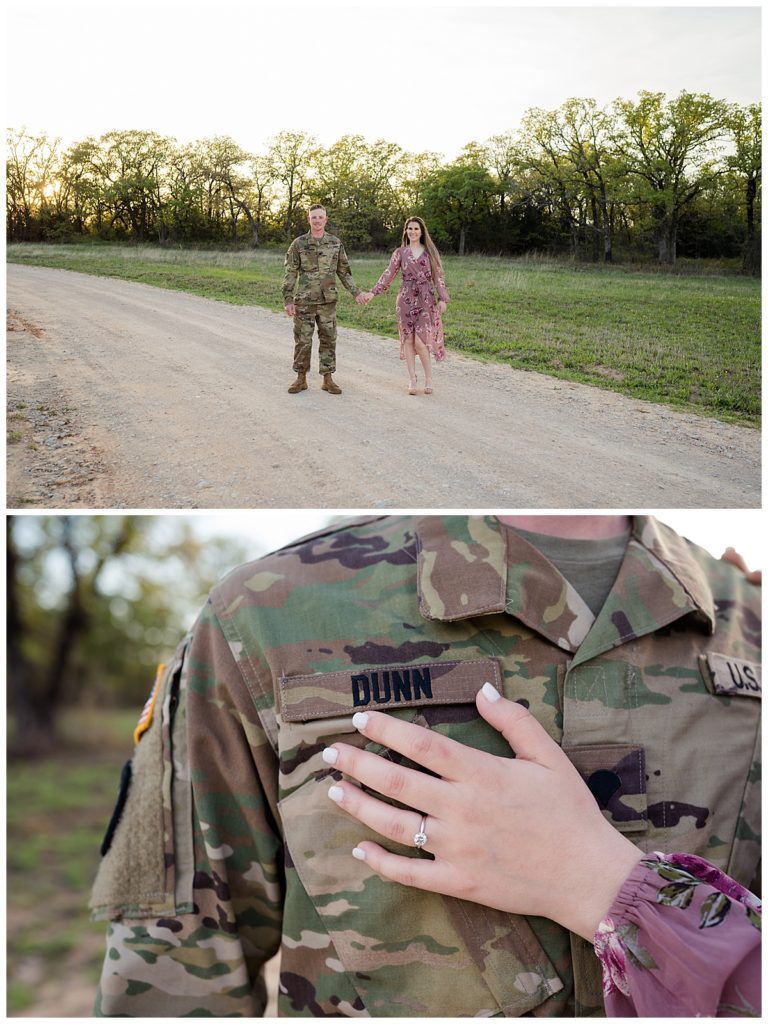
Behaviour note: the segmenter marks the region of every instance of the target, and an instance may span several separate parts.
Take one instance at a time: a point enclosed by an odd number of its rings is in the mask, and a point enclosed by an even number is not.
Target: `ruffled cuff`
[[[706,860],[689,854],[654,854],[636,864],[595,933],[595,952],[602,964],[605,1007],[607,1016],[760,1016],[760,900]]]

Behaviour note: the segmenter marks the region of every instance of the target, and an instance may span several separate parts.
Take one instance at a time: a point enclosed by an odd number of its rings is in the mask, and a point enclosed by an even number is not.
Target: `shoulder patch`
[[[152,722],[156,702],[162,677],[166,666],[162,663],[158,665],[154,683],[151,691],[143,708],[138,722],[133,732],[134,743],[137,745],[141,737],[149,728]]]

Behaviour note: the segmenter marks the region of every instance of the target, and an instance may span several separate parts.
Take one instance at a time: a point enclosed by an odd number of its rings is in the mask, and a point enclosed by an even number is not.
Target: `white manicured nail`
[[[352,849],[352,854],[356,859],[365,861],[366,857],[366,854],[364,850],[358,847]]]
[[[339,803],[343,800],[344,792],[342,788],[338,786],[331,786],[328,790],[328,797],[335,802]]]
[[[501,697],[501,695],[497,689],[489,682],[485,682],[482,688],[483,695],[489,702],[496,703]]]
[[[338,752],[335,748],[329,747],[322,750],[322,758],[326,763],[331,764],[336,764],[338,757]]]
[[[367,725],[369,716],[366,713],[358,712],[353,715],[352,724],[358,729],[363,729]]]

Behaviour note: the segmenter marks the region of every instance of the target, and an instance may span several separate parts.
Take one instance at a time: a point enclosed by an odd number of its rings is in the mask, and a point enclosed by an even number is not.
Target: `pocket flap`
[[[280,682],[282,720],[290,722],[351,714],[366,707],[378,710],[434,704],[438,705],[474,702],[476,694],[487,680],[501,691],[501,672],[497,659],[484,659],[397,665],[378,665],[371,668],[353,668],[342,671],[281,677]]]

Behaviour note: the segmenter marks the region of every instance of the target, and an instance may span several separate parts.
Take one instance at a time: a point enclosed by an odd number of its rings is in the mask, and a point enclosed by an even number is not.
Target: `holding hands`
[[[374,297],[373,292],[368,291],[366,292],[362,292],[357,295],[355,299],[356,303],[363,306],[367,305]]]
[[[503,735],[517,755],[508,759],[470,748],[438,733],[379,712],[356,713],[353,723],[367,738],[397,751],[439,776],[435,777],[390,762],[379,755],[339,742],[324,750],[322,759],[366,786],[415,810],[392,807],[348,782],[335,783],[327,794],[343,809],[380,834],[411,847],[418,832],[428,835],[424,847],[435,859],[394,854],[367,840],[350,852],[384,879],[472,901],[515,914],[545,916],[591,941],[598,925],[642,854],[604,818],[594,798],[567,756],[525,708],[503,698],[489,682],[475,698],[480,715]]]

